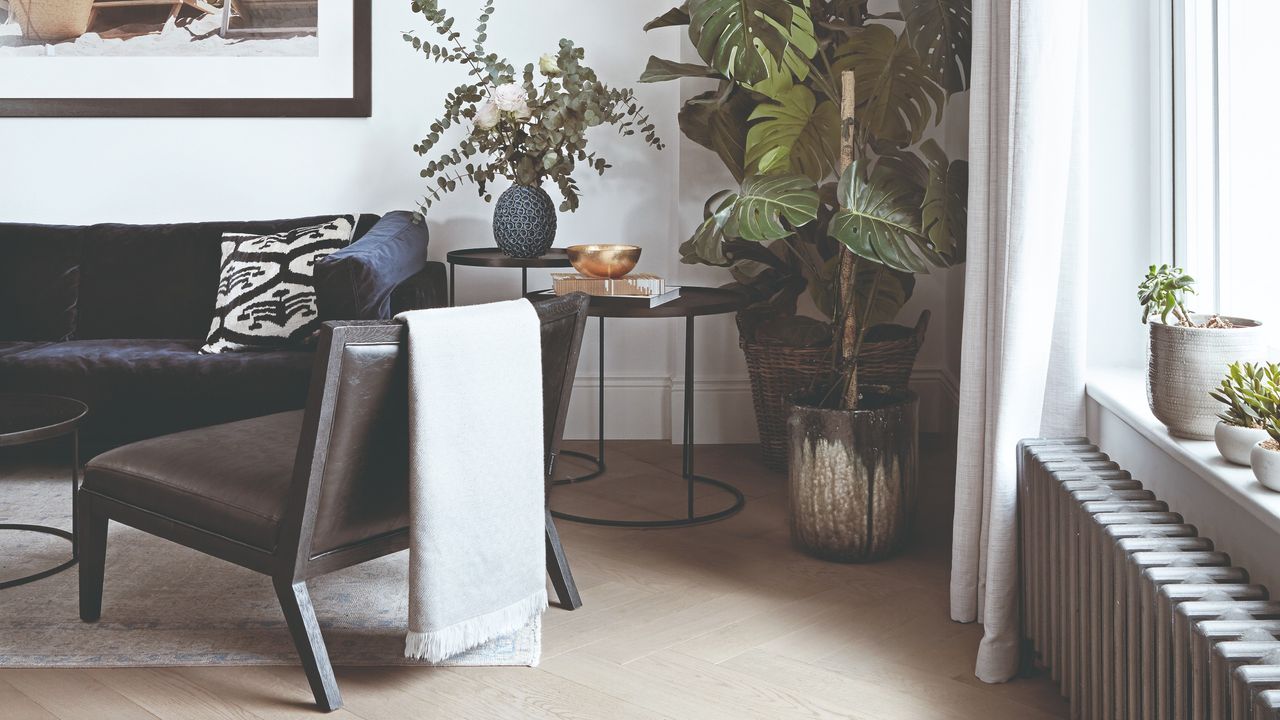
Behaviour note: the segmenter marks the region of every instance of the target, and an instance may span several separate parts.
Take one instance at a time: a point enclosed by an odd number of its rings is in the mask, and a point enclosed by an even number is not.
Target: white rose
[[[499,110],[506,112],[516,112],[523,108],[527,109],[528,96],[524,88],[514,83],[509,83],[498,87],[493,92],[493,101]]]
[[[516,109],[512,113],[514,118],[519,121],[528,121],[531,117],[531,110],[527,103],[527,102],[522,101]]]
[[[539,61],[539,68],[542,74],[550,77],[559,75],[561,72],[556,56],[549,54],[543,54]]]
[[[497,106],[492,102],[488,102],[477,109],[474,120],[475,126],[479,129],[487,131],[495,127],[498,123],[500,119],[500,112]]]

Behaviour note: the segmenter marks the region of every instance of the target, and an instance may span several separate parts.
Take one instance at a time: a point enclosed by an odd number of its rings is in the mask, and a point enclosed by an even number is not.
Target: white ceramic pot
[[[1272,450],[1265,448],[1262,443],[1258,443],[1251,451],[1251,463],[1255,476],[1262,485],[1271,490],[1280,492],[1280,451]]]
[[[1248,319],[1229,317],[1235,328],[1215,329],[1167,325],[1154,320],[1149,324],[1150,332],[1147,385],[1147,396],[1152,413],[1174,436],[1202,440],[1213,439],[1219,405],[1208,393],[1218,386],[1230,363],[1238,361],[1262,361],[1266,359],[1267,347],[1262,324]],[[1192,315],[1193,321],[1202,322],[1208,318],[1202,315]]]
[[[1251,465],[1251,454],[1254,446],[1268,438],[1268,434],[1264,429],[1243,427],[1232,425],[1219,421],[1215,428],[1214,439],[1220,454],[1231,463],[1246,466]]]

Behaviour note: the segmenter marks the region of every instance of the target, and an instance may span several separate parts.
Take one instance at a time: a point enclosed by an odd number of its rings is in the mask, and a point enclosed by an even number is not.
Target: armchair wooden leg
[[[343,706],[337,683],[324,643],[305,582],[292,583],[288,580],[273,580],[275,589],[298,653],[300,657],[317,705],[322,710],[328,712],[336,710]]]
[[[79,603],[81,620],[90,622],[98,620],[101,614],[108,524],[108,518],[95,510],[91,496],[80,495],[77,499],[77,532],[76,543],[79,562]]]
[[[553,586],[562,608],[574,611],[583,604],[572,576],[570,568],[559,538],[558,533],[549,510],[547,510],[545,524],[547,566]]]

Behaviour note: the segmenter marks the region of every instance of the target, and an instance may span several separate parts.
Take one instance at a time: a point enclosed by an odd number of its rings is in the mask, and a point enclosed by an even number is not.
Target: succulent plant
[[[1227,407],[1217,416],[1226,424],[1239,427],[1254,428],[1263,428],[1265,423],[1261,415],[1261,408],[1253,398],[1264,397],[1268,386],[1274,387],[1280,383],[1280,364],[1258,364],[1247,362],[1235,362],[1228,366],[1228,371],[1217,389],[1210,392],[1212,398]]]
[[[1169,315],[1173,315],[1180,325],[1195,326],[1184,304],[1184,299],[1187,293],[1195,294],[1194,279],[1181,268],[1165,264],[1160,266],[1151,265],[1147,275],[1138,287],[1138,299],[1142,307],[1142,321],[1145,325],[1151,317],[1158,314],[1163,322],[1167,324]]]
[[[1235,388],[1239,396],[1247,407],[1256,415],[1259,421],[1258,427],[1265,429],[1274,443],[1280,444],[1280,365],[1273,363],[1256,366],[1255,381],[1241,384]],[[1243,368],[1241,376],[1246,377]]]

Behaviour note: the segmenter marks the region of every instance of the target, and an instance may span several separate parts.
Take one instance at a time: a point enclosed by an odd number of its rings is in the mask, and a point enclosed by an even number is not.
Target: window
[[[1171,259],[1199,279],[1200,295],[1193,306],[1198,310],[1248,317],[1273,325],[1272,339],[1280,339],[1274,328],[1280,325],[1280,168],[1280,98],[1274,68],[1275,29],[1280,26],[1280,3],[1275,0],[1173,0],[1173,58],[1174,77],[1172,127],[1173,162],[1172,209],[1174,216]]]

